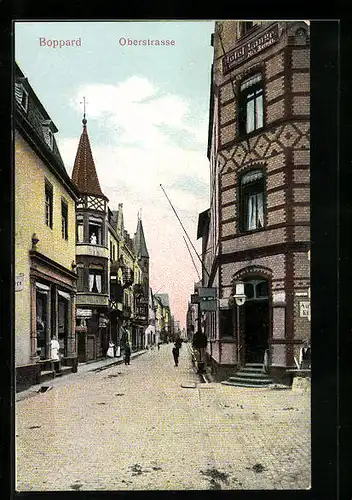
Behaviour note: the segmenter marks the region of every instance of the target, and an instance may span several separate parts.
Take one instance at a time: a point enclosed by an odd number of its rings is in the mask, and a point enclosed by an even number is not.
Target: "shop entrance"
[[[245,344],[245,363],[263,363],[265,351],[268,347],[269,327],[269,309],[268,286],[267,280],[259,279],[252,279],[245,282],[245,293],[247,297],[244,307],[244,322]]]

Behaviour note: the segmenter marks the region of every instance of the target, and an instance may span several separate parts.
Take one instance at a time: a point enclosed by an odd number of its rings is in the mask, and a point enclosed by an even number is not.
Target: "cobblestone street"
[[[288,390],[256,389],[225,386],[218,383],[201,383],[193,369],[187,344],[181,348],[179,367],[174,367],[172,356],[172,344],[168,344],[133,359],[130,366],[116,365],[99,372],[91,372],[66,376],[50,391],[16,402],[16,446],[17,452],[16,491],[86,490],[114,490],[307,489],[310,485],[310,394]]]

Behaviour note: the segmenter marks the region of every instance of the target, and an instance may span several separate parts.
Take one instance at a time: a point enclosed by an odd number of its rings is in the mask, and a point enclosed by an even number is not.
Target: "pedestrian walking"
[[[176,346],[180,349],[182,346],[182,341],[180,337],[177,337],[175,343]]]
[[[160,342],[157,343],[158,350],[160,350]]]
[[[176,344],[175,342],[173,349],[172,350],[172,351],[175,364],[176,368],[178,366],[179,354],[179,348]]]
[[[124,353],[124,357],[125,365],[130,365],[131,349],[129,344],[128,341],[125,345]]]

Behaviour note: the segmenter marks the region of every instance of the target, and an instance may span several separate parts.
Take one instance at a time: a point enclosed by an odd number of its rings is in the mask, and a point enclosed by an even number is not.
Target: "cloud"
[[[209,164],[206,156],[207,124],[204,116],[197,117],[197,113],[183,97],[165,93],[144,77],[134,76],[116,85],[105,85],[98,83],[91,83],[78,88],[70,104],[80,115],[82,96],[87,98],[88,133],[99,179],[103,191],[109,199],[109,207],[116,210],[118,203],[123,203],[126,228],[133,235],[137,222],[137,211],[142,208],[142,218],[150,256],[151,286],[156,290],[163,286],[162,292],[170,294],[171,306],[176,317],[184,325],[188,298],[193,290],[193,283],[199,279],[183,240],[184,233],[160,186],[162,184],[199,253],[201,243],[196,241],[198,214],[208,207]],[[69,174],[71,174],[79,140],[78,136],[74,138],[58,138],[59,148]],[[104,143],[98,141],[90,131],[98,124],[106,130]],[[183,142],[189,147],[180,147]]]

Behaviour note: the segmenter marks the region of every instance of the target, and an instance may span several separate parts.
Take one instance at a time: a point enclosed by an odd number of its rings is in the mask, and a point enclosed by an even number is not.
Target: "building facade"
[[[76,321],[78,341],[78,352],[80,361],[90,361],[105,355],[108,345],[109,287],[108,276],[109,243],[108,230],[108,199],[102,192],[96,170],[87,130],[87,121],[84,115],[82,122],[83,128],[78,147],[72,173],[72,179],[80,193],[76,206],[76,262],[78,279],[77,284],[77,302]]]
[[[310,266],[308,256],[310,244],[309,155],[310,100],[309,95],[310,69],[309,26],[304,22],[251,22],[226,21],[217,23],[212,39],[214,54],[212,69],[208,154],[211,180],[209,218],[201,214],[198,236],[203,238],[203,286],[215,287],[218,291],[218,310],[207,314],[208,355],[215,374],[230,372],[250,362],[263,363],[265,357],[272,375],[283,375],[287,369],[295,366],[303,340],[310,337],[309,310]],[[238,310],[233,298],[237,281],[244,282],[246,301]]]
[[[77,364],[77,348],[75,334],[75,309],[76,291],[75,254],[75,204],[79,193],[66,171],[55,140],[56,127],[19,67],[15,65],[15,97],[14,101],[15,135],[14,179],[15,185],[15,355],[17,390],[41,381],[44,375],[55,375],[51,361],[51,340],[56,337],[60,346],[59,354],[63,365],[70,365],[75,372]]]

